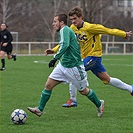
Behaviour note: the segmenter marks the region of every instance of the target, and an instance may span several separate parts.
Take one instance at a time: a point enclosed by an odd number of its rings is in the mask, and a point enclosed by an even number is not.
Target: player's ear
[[[63,25],[65,24],[64,21],[61,21],[60,24]]]

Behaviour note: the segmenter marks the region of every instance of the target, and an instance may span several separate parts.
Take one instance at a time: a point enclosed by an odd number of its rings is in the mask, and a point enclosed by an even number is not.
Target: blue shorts
[[[102,57],[99,57],[89,56],[85,58],[84,57],[83,63],[84,61],[85,70],[87,71],[91,70],[98,78],[98,72],[106,72],[106,70],[102,64]]]

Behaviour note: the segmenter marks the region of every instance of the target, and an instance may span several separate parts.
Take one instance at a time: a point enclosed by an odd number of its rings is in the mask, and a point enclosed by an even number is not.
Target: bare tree
[[[13,23],[11,22],[17,19],[17,20],[21,20],[20,19],[24,13],[24,11],[25,13],[27,9],[24,9],[26,6],[28,2],[26,0],[22,0],[24,1],[22,3],[21,0],[12,0],[14,1],[10,0],[2,0],[1,4],[0,2],[2,9],[1,13],[2,19],[2,21],[7,22],[8,20],[8,23]],[[14,15],[15,17],[16,18],[13,17]]]
[[[130,15],[127,16],[129,17],[124,17],[123,18],[122,13],[118,12],[116,13],[111,6],[114,0],[0,0],[0,21],[4,21],[8,23],[9,26],[11,31],[15,31],[19,33],[19,41],[56,41],[56,35],[57,35],[54,31],[52,27],[53,18],[55,14],[59,13],[68,13],[70,9],[74,7],[75,6],[80,6],[83,10],[84,16],[84,20],[93,23],[100,23],[106,26],[113,27],[115,26],[119,28],[120,27],[124,26],[126,28],[127,26],[129,30],[131,26],[132,28],[132,19]],[[126,21],[128,19],[130,23],[127,24]],[[70,20],[69,22],[69,26],[71,24]]]
[[[103,23],[105,22],[103,21],[107,21],[102,19],[104,19],[103,16],[105,15],[104,10],[108,10],[107,9],[110,5],[112,1],[113,0],[82,0],[82,4],[84,15],[85,22],[86,21],[88,21],[92,23],[96,22]]]

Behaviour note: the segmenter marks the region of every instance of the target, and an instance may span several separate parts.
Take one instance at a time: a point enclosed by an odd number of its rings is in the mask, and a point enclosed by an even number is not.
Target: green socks
[[[43,90],[42,93],[40,100],[40,102],[39,107],[38,107],[40,111],[43,111],[45,106],[51,95],[52,91],[50,90]]]
[[[93,90],[90,89],[89,93],[86,95],[88,99],[92,101],[95,105],[98,109],[101,105],[101,102],[100,101]]]
[[[40,111],[43,111],[45,106],[51,95],[52,91],[50,90],[43,90],[42,93],[40,100],[40,102],[39,107],[38,107]],[[88,99],[92,101],[96,106],[98,109],[101,105],[101,102],[100,101],[97,97],[94,91],[90,89],[89,93],[86,95]]]

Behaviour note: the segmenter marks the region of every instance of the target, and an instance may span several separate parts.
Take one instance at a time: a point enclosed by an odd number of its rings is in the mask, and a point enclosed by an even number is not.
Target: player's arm
[[[124,30],[114,29],[109,28],[102,26],[104,25],[96,24],[90,24],[89,28],[88,29],[90,33],[95,34],[106,34],[115,36],[119,36],[125,38],[129,37],[129,34],[127,37],[127,32],[123,31]],[[130,32],[129,32],[130,34],[132,33]]]
[[[58,51],[60,46],[58,45],[60,44],[56,45],[53,49],[46,49],[45,52],[46,55],[51,54],[57,53],[57,51]]]
[[[6,43],[11,43],[13,40],[12,34],[8,31],[7,30],[8,42]]]
[[[69,39],[70,41],[68,30],[67,29],[65,31],[65,29],[60,32],[61,34],[60,33],[61,40],[64,40],[62,41],[61,41],[59,47],[55,47],[58,48],[59,48],[59,49],[56,54],[55,54],[53,59],[49,62],[49,68],[52,67],[54,67],[57,60],[61,60],[60,59],[65,52],[69,45]]]
[[[59,49],[60,45],[59,44],[57,45],[52,49],[54,53],[58,53],[57,52]]]
[[[69,30],[66,28],[65,28],[61,30],[60,33],[60,41],[61,39],[60,43],[59,41],[60,47],[58,51],[54,56],[55,59],[60,60],[60,59],[65,52],[69,46],[69,39],[70,41]]]

